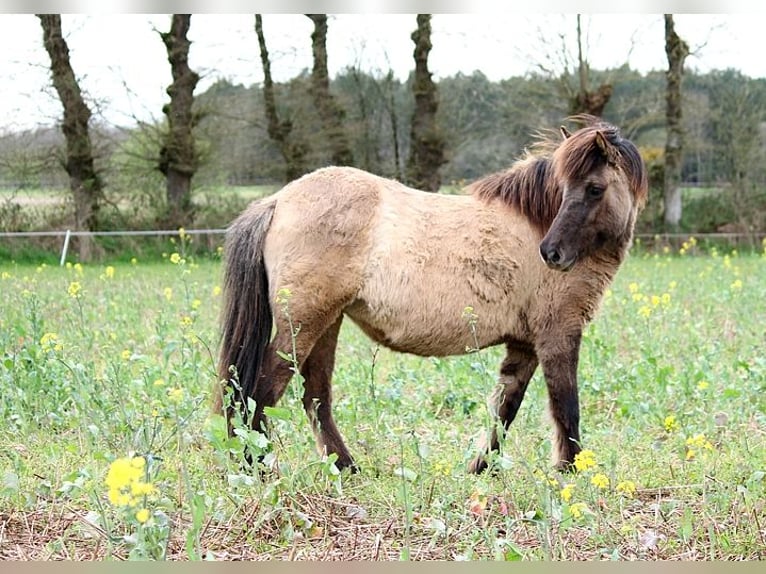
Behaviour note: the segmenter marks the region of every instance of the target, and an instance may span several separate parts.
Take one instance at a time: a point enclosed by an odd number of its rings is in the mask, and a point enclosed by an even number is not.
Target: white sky
[[[125,14],[63,15],[64,34],[71,50],[72,64],[88,96],[95,100],[107,121],[123,125],[133,123],[132,118],[161,118],[161,106],[168,100],[165,90],[171,79],[166,53],[156,29],[169,30],[169,15]],[[492,80],[523,74],[561,53],[561,33],[574,34],[574,14],[434,14],[430,68],[436,78],[480,70]],[[38,18],[29,14],[0,14],[0,86],[0,132],[51,123],[60,115],[60,107],[49,84],[48,59],[42,45],[42,34]],[[366,71],[386,72],[391,67],[399,78],[405,78],[413,66],[411,33],[415,27],[414,14],[346,14],[330,16],[328,39],[328,61],[331,75],[347,66],[357,64]],[[760,14],[676,14],[676,29],[695,51],[686,64],[701,71],[731,67],[753,77],[766,77],[766,62],[762,45],[765,17]],[[246,85],[263,81],[252,14],[196,14],[192,17],[190,66],[204,76],[197,89],[198,94],[221,76]],[[616,67],[627,61],[632,68],[644,71],[666,68],[662,14],[592,14],[583,16],[588,40],[588,57],[593,68]],[[275,77],[282,81],[311,66],[310,20],[299,14],[265,14],[264,27]]]

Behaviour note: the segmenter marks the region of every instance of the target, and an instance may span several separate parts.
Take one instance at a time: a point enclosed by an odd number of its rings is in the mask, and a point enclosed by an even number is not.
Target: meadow
[[[229,439],[222,417],[210,411],[217,353],[221,271],[220,254],[193,258],[183,235],[169,243],[162,257],[85,265],[0,262],[0,559],[143,559],[216,560],[240,559],[473,560],[640,559],[727,560],[766,559],[766,251],[747,253],[702,247],[691,239],[678,249],[651,252],[635,249],[608,292],[597,317],[584,334],[579,369],[583,451],[576,474],[557,474],[550,466],[551,432],[544,381],[538,371],[490,473],[472,476],[465,471],[481,432],[490,425],[486,403],[494,385],[502,350],[492,349],[459,357],[425,359],[393,353],[372,343],[348,320],[341,335],[334,382],[335,418],[362,470],[357,474],[338,473],[331,460],[318,454],[302,407],[300,384],[295,380],[271,415],[271,440],[243,429]],[[269,471],[258,477],[242,470],[243,444],[266,450]]]

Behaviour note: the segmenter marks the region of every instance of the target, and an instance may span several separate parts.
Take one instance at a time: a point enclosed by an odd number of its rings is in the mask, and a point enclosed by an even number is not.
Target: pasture
[[[465,472],[481,430],[490,424],[487,403],[503,351],[498,348],[449,359],[420,359],[375,346],[348,320],[341,331],[334,383],[335,417],[362,471],[339,474],[330,459],[319,457],[301,402],[300,384],[294,380],[279,405],[270,411],[271,443],[246,430],[228,439],[223,417],[211,413],[211,392],[216,376],[221,270],[219,258],[186,258],[184,238],[171,243],[163,258],[110,264],[53,266],[0,262],[0,559],[245,559],[446,560],[645,559],[723,560],[766,559],[766,306],[766,252],[744,254],[704,248],[690,240],[679,250],[651,253],[636,249],[617,275],[583,341],[579,369],[583,452],[577,474],[558,474],[551,469],[551,434],[545,386],[538,372],[494,462],[496,472],[476,476]],[[265,449],[272,472],[259,478],[241,471],[243,444]]]

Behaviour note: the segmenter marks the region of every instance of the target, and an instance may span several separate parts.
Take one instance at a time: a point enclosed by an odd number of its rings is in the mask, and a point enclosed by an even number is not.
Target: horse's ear
[[[601,131],[597,131],[595,137],[595,142],[603,154],[608,164],[616,165],[619,156],[619,152],[615,146],[608,141]]]
[[[572,135],[570,131],[564,126],[562,126],[564,125],[560,126],[560,132],[563,137],[564,140],[568,139]]]

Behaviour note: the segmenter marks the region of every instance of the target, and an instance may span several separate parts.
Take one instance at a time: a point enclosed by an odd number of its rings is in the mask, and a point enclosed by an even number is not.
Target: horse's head
[[[565,139],[551,156],[552,172],[561,192],[561,202],[558,212],[539,247],[542,259],[549,268],[568,272],[577,262],[604,250],[615,251],[620,257],[631,241],[636,217],[646,200],[648,188],[645,166],[634,144],[621,137],[617,128],[605,123],[596,123],[570,134],[562,128]]]

